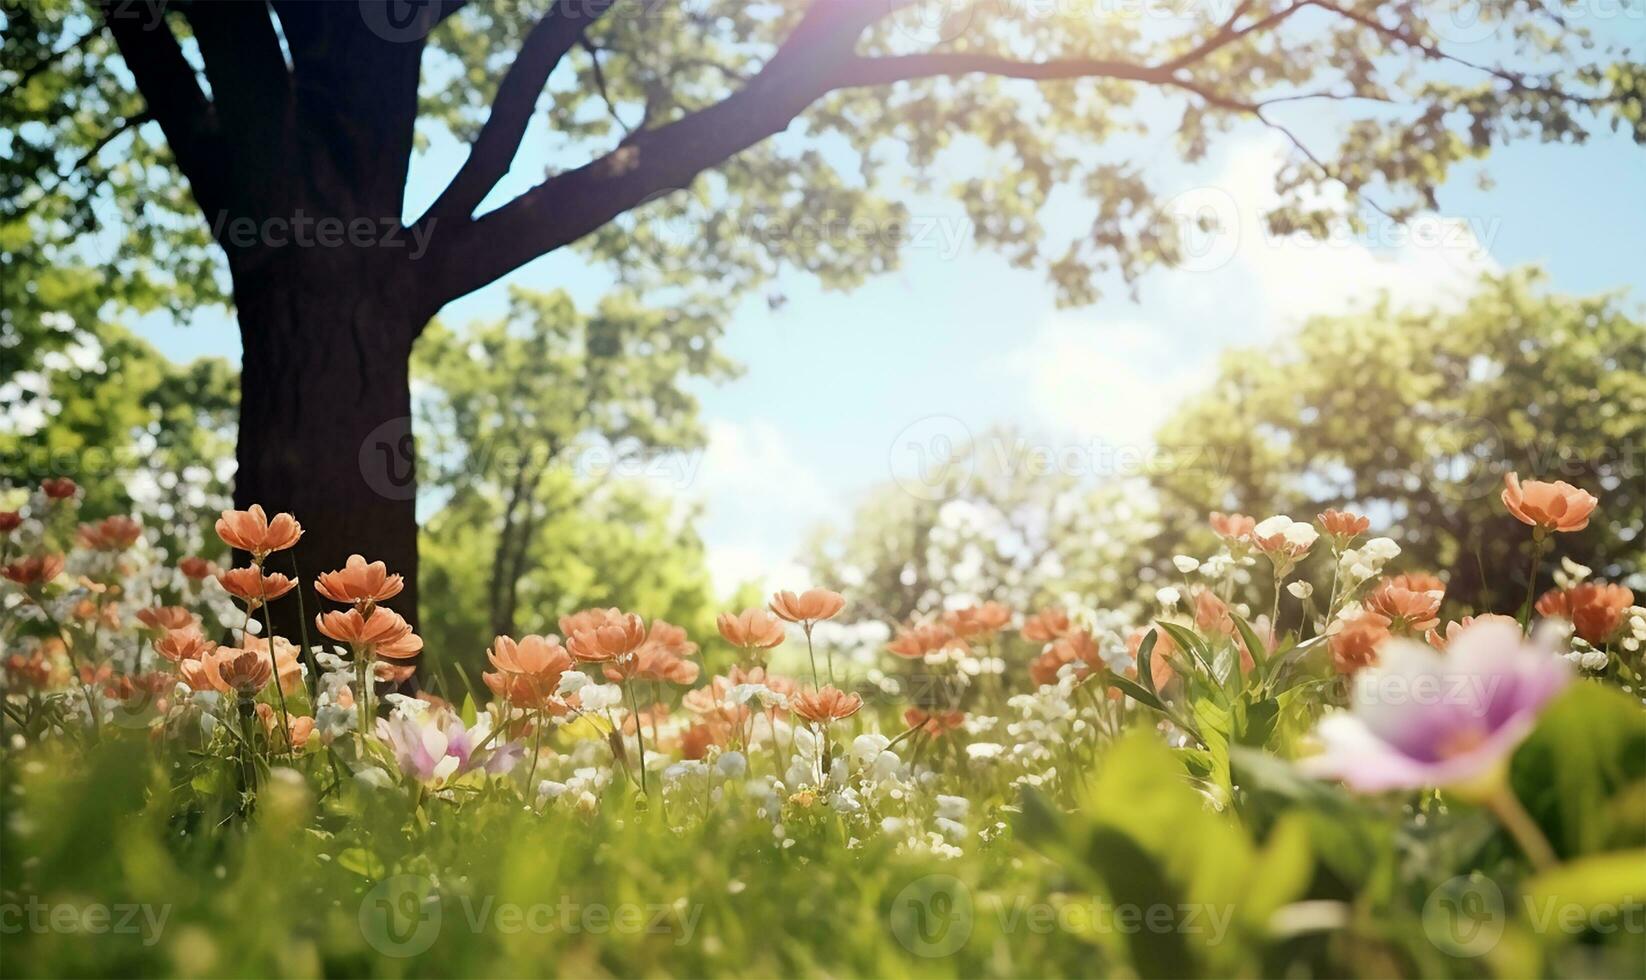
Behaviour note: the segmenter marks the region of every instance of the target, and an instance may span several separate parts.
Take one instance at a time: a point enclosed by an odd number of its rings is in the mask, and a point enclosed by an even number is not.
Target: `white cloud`
[[[1271,335],[1313,315],[1340,313],[1367,305],[1385,290],[1406,305],[1448,307],[1465,295],[1483,273],[1498,268],[1486,250],[1498,231],[1500,219],[1495,216],[1422,216],[1402,225],[1368,208],[1361,216],[1369,227],[1356,234],[1346,227],[1320,241],[1300,234],[1276,238],[1264,227],[1261,215],[1278,201],[1273,178],[1286,160],[1282,142],[1276,136],[1236,146],[1223,173],[1209,184],[1186,192],[1177,199],[1187,209],[1200,209],[1217,216],[1221,229],[1197,239],[1187,272],[1165,272],[1168,277],[1190,276],[1181,284],[1188,289],[1208,290],[1224,311],[1249,308],[1260,314],[1259,331]],[[1342,207],[1342,193],[1326,193],[1319,202],[1326,207]]]
[[[1156,428],[1177,401],[1203,381],[1205,371],[1176,357],[1159,329],[1141,321],[1106,321],[1056,314],[1043,323],[1028,346],[1008,354],[1007,370],[1023,384],[1030,405],[1040,420],[1079,437],[1099,439],[1110,446],[1135,446],[1148,444]]]
[[[1236,147],[1218,178],[1177,195],[1173,206],[1187,234],[1187,260],[1182,268],[1157,270],[1145,285],[1141,302],[1119,320],[1091,314],[1056,314],[1043,319],[1027,345],[1007,355],[1007,367],[1025,388],[1025,399],[1040,421],[1069,434],[1118,446],[1144,445],[1178,401],[1210,379],[1218,353],[1226,346],[1261,343],[1292,328],[1308,317],[1367,307],[1385,290],[1403,305],[1448,308],[1466,296],[1483,273],[1498,268],[1485,249],[1498,229],[1496,217],[1425,217],[1401,226],[1372,213],[1366,233],[1315,240],[1302,236],[1274,237],[1262,226],[1261,214],[1275,203],[1274,178],[1285,156],[1279,139],[1261,139]],[[1203,233],[1193,227],[1196,214],[1216,216],[1217,230]]]
[[[716,419],[707,422],[708,446],[689,492],[705,501],[706,513],[701,527],[715,589],[726,595],[746,581],[798,582],[804,575],[792,561],[795,545],[806,528],[830,516],[837,503],[825,493],[815,472],[796,452],[790,440],[772,422],[759,418],[743,421]]]

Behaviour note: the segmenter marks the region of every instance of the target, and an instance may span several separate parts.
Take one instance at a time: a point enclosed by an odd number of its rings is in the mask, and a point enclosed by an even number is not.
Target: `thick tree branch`
[[[561,59],[611,4],[612,0],[561,0],[529,31],[520,51],[501,82],[490,113],[459,172],[419,223],[427,223],[438,217],[467,218],[509,169],[547,79]]]
[[[198,43],[221,126],[228,133],[254,132],[267,120],[278,117],[289,88],[289,77],[268,6],[263,0],[244,0],[226,4],[196,4],[187,8],[187,17]]]
[[[103,0],[103,16],[152,116],[160,125],[183,174],[188,178],[203,209],[209,213],[221,207],[228,187],[228,174],[219,149],[213,112],[175,38],[163,18],[152,23],[114,0]]]
[[[1026,62],[989,54],[950,52],[864,58],[851,53],[859,33],[894,9],[882,1],[815,3],[783,46],[746,85],[721,102],[663,126],[631,134],[611,153],[586,165],[553,176],[516,199],[440,240],[436,247],[462,259],[435,263],[442,277],[431,284],[437,304],[476,289],[532,259],[585,236],[618,215],[657,196],[684,187],[694,176],[784,129],[815,100],[833,90],[971,73],[1035,80],[1108,78],[1182,89],[1217,108],[1261,118],[1261,105],[1227,96],[1189,76],[1183,69],[1228,44],[1276,25],[1293,12],[1318,0],[1298,0],[1241,29],[1232,26],[1251,4],[1242,5],[1214,35],[1186,55],[1156,66],[1090,58]]]
[[[581,167],[555,175],[508,204],[454,231],[438,235],[434,249],[453,259],[431,263],[436,272],[427,285],[436,306],[481,286],[536,257],[584,236],[619,215],[657,195],[679,189],[699,173],[783,129],[814,100],[834,86],[834,71],[848,58],[862,30],[894,9],[883,0],[820,0],[810,6],[786,41],[748,84],[719,103],[659,127],[634,133],[610,153]]]
[[[236,175],[234,186],[241,199],[229,205],[245,214],[251,201],[264,196],[289,161],[284,134],[292,119],[292,81],[274,29],[271,11],[265,0],[243,0],[239,2],[198,4],[188,7],[187,17],[199,46],[219,125],[224,135],[225,151],[231,154]]]

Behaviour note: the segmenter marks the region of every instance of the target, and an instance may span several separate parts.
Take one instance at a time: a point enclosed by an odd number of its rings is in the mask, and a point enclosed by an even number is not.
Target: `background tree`
[[[1156,478],[1173,530],[1187,549],[1212,547],[1203,519],[1206,511],[1276,507],[1304,520],[1326,507],[1350,508],[1372,516],[1376,529],[1396,528],[1403,569],[1437,571],[1449,580],[1448,597],[1466,609],[1513,612],[1524,598],[1526,528],[1505,512],[1499,500],[1503,473],[1574,483],[1600,495],[1601,505],[1586,531],[1556,536],[1551,556],[1571,554],[1611,581],[1640,573],[1646,558],[1646,323],[1617,295],[1574,297],[1549,293],[1535,270],[1488,277],[1466,304],[1454,312],[1403,308],[1387,297],[1363,313],[1313,319],[1283,345],[1228,353],[1215,383],[1166,422],[1157,440],[1164,448],[1203,453],[1217,465],[1161,472]]]
[[[643,479],[588,479],[561,467],[543,477],[542,495],[577,499],[577,507],[552,507],[530,529],[517,528],[527,560],[513,587],[517,599],[512,626],[521,632],[558,633],[557,617],[583,608],[616,605],[647,610],[649,614],[687,628],[694,638],[714,637],[717,606],[703,544],[695,530],[696,512],[680,508]],[[463,691],[457,672],[467,671],[469,684],[478,684],[486,650],[497,631],[489,615],[489,577],[482,573],[480,557],[498,552],[502,519],[500,499],[481,494],[464,494],[430,516],[423,526],[421,547],[425,563],[424,632],[429,661],[422,673],[440,678],[447,694]]]
[[[986,432],[942,462],[941,475],[919,485],[888,483],[869,492],[844,528],[822,525],[810,535],[802,559],[816,580],[849,589],[852,599],[845,621],[875,621],[896,625],[943,612],[945,601],[1000,601],[1020,611],[1073,599],[1107,609],[1137,608],[1161,584],[1150,557],[1159,554],[1161,526],[1151,488],[1137,476],[1097,480],[1086,456],[1060,454],[1060,444],[1019,429],[1004,428]]]
[[[1146,162],[1094,150],[1112,137],[1168,129],[1185,160],[1202,159],[1214,135],[1244,120],[1280,129],[1299,149],[1268,222],[1277,229],[1325,230],[1322,184],[1340,185],[1350,209],[1369,199],[1398,217],[1429,205],[1450,168],[1516,136],[1560,140],[1611,123],[1646,139],[1641,66],[1544,3],[1470,5],[1472,37],[1495,30],[1494,42],[1454,52],[1444,8],[1375,0],[1253,0],[1192,7],[1181,17],[1128,20],[1059,7],[877,0],[691,5],[573,0],[539,4],[264,2],[5,1],[7,193],[0,220],[46,262],[87,245],[92,227],[112,223],[111,294],[161,289],[177,307],[231,294],[244,349],[235,501],[297,511],[310,529],[297,555],[306,571],[337,565],[351,548],[369,551],[409,576],[397,607],[416,615],[416,510],[391,450],[409,443],[411,345],[441,306],[551,251],[573,245],[624,281],[649,286],[708,276],[729,294],[757,287],[788,266],[846,285],[896,262],[896,236],[797,237],[789,229],[819,219],[893,225],[905,216],[884,176],[895,155],[923,174],[966,134],[989,146],[990,167],[956,185],[983,240],[1021,264],[1044,264],[1064,300],[1092,300],[1102,271],[1128,278],[1179,251]],[[468,159],[427,209],[405,197],[419,119],[470,139]],[[539,184],[507,201],[497,191],[532,123],[547,123],[554,167]],[[1049,241],[1037,220],[1053,187],[1080,186],[1091,198],[1091,230],[1072,241]],[[1285,123],[1317,99],[1361,114],[1318,153]]]
[[[685,483],[700,458],[704,437],[697,418],[697,400],[684,386],[689,380],[725,377],[731,365],[712,350],[718,322],[710,315],[644,308],[622,293],[607,297],[592,314],[581,314],[565,292],[543,293],[514,289],[507,318],[454,332],[438,324],[431,326],[418,349],[416,376],[433,386],[417,407],[426,424],[422,457],[432,463],[434,488],[449,497],[440,523],[444,533],[456,533],[453,523],[495,520],[484,583],[487,626],[492,634],[514,634],[521,580],[555,562],[557,553],[577,544],[546,534],[545,522],[589,503],[597,525],[604,509],[633,511],[642,525],[656,519],[630,492],[593,499],[614,472]]]
[[[0,355],[7,369],[0,377],[0,473],[5,481],[29,486],[49,476],[71,476],[83,487],[82,516],[88,520],[119,514],[139,514],[163,550],[174,558],[186,553],[218,554],[222,546],[210,528],[229,498],[237,381],[234,368],[221,358],[201,358],[183,366],[172,362],[118,323],[101,319],[103,276],[83,266],[38,268],[29,282],[7,278],[0,285],[7,315],[0,319]]]

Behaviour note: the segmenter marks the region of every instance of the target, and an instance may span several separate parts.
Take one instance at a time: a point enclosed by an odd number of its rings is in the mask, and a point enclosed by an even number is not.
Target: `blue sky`
[[[1190,169],[1166,160],[1164,191],[1192,207],[1212,207],[1228,230],[1205,242],[1191,268],[1151,272],[1134,300],[1118,289],[1090,308],[1058,310],[1042,272],[1011,268],[997,253],[973,245],[961,207],[941,196],[909,196],[907,206],[933,229],[926,244],[905,250],[901,268],[849,293],[825,291],[807,277],[791,276],[779,283],[789,302],[774,312],[759,296],[743,303],[727,327],[722,350],[747,368],[741,379],[701,391],[710,449],[657,479],[659,490],[707,505],[702,530],[721,586],[765,572],[769,584],[802,584],[790,561],[808,525],[842,518],[865,489],[892,478],[898,450],[908,439],[1019,423],[1046,445],[1096,454],[1103,447],[1147,445],[1149,432],[1179,398],[1207,378],[1221,349],[1263,343],[1310,314],[1347,309],[1387,290],[1411,304],[1444,304],[1459,295],[1482,271],[1539,262],[1561,291],[1585,293],[1639,286],[1646,247],[1646,154],[1623,137],[1604,135],[1583,146],[1516,144],[1487,161],[1493,185],[1477,187],[1475,167],[1461,170],[1442,192],[1440,213],[1403,228],[1378,219],[1364,236],[1319,243],[1269,241],[1255,226],[1285,149],[1278,136],[1254,124],[1225,135],[1205,164]],[[452,324],[500,314],[508,285],[570,289],[582,305],[593,305],[608,279],[567,252],[548,256],[449,306],[441,316]],[[174,359],[209,354],[239,359],[239,340],[228,317],[213,313],[184,326],[150,316],[138,328]],[[464,158],[460,145],[437,136],[413,168],[407,211],[417,214]],[[540,179],[545,160],[531,149],[548,143],[529,134],[521,157],[492,199],[504,200]],[[1082,203],[1071,192],[1056,199],[1047,223],[1069,234],[1078,229]],[[961,152],[937,176],[957,180],[992,161],[982,152]],[[1328,132],[1334,121],[1312,107],[1298,126]]]

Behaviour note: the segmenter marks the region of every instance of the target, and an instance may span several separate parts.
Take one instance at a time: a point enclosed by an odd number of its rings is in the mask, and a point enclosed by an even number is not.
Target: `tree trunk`
[[[336,607],[312,591],[315,574],[342,567],[353,552],[382,562],[405,579],[404,592],[386,604],[416,625],[418,556],[409,369],[410,342],[427,317],[403,301],[368,253],[314,248],[291,249],[260,270],[235,270],[235,295],[244,349],[234,506],[243,509],[257,503],[269,512],[292,512],[305,528],[298,547],[270,558],[271,570],[292,574],[293,557],[303,585],[302,601],[311,640],[315,612]],[[298,603],[289,596],[270,604],[276,632],[294,639],[299,635]]]

